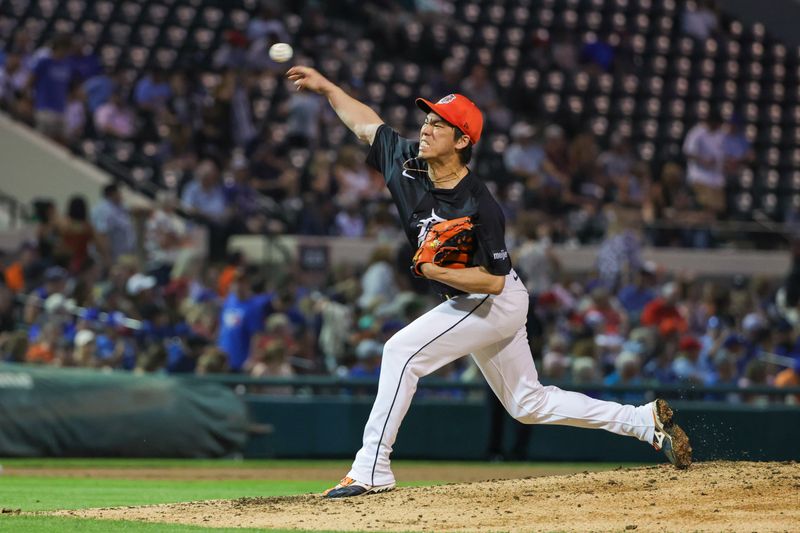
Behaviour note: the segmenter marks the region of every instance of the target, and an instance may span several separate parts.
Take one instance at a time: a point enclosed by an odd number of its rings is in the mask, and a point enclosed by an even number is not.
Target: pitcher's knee
[[[402,340],[392,337],[384,344],[382,359],[382,366],[393,365],[405,366],[414,353]]]
[[[510,415],[516,420],[522,423],[533,424],[538,422],[539,418],[538,412],[542,403],[545,392],[544,388],[540,386],[529,391],[520,401],[508,406],[507,409]]]

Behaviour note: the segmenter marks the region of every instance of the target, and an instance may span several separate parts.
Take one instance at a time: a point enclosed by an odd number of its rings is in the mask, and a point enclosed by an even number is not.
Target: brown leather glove
[[[425,263],[431,263],[448,268],[465,268],[469,262],[474,250],[474,239],[472,231],[474,227],[469,216],[441,222],[432,226],[428,231],[423,242],[414,255],[412,269],[415,275],[422,277],[421,265]]]

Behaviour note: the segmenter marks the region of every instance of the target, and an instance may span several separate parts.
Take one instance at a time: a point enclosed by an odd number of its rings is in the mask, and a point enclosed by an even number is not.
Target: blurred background
[[[800,18],[800,2],[771,1],[769,14],[755,1],[548,0],[210,1],[2,0],[0,4],[0,358],[0,417],[22,424],[0,432],[0,452],[12,455],[151,455],[346,456],[356,449],[380,369],[383,342],[438,302],[409,273],[411,255],[381,176],[365,165],[366,151],[318,95],[295,92],[282,76],[291,64],[311,65],[377,111],[390,126],[415,139],[422,117],[412,100],[462,92],[481,107],[487,124],[470,166],[485,180],[505,212],[514,266],[530,290],[529,341],[542,381],[629,403],[643,403],[658,395],[685,402],[690,429],[701,432],[707,457],[796,458],[800,423],[800,39],[789,22]],[[424,381],[407,423],[423,442],[398,441],[399,456],[504,459],[654,459],[640,449],[617,441],[560,428],[524,430],[507,421],[468,356]],[[49,437],[55,418],[91,433],[113,423],[122,441]],[[163,442],[190,413],[198,425],[180,446]],[[265,52],[275,42],[289,42],[296,52],[290,63],[274,63]],[[204,430],[212,444],[190,449]],[[135,436],[149,426],[149,445]]]

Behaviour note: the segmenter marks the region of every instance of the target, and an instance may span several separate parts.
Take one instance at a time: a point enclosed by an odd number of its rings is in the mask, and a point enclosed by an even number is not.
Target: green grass
[[[10,517],[0,517],[0,532],[49,533],[71,533],[75,532],[86,533],[116,533],[120,532],[163,533],[261,533],[267,532],[272,533],[305,533],[299,530],[268,530],[253,528],[207,528],[195,526],[168,524],[144,523],[127,521],[91,520],[58,517],[20,516],[12,516]],[[318,530],[312,533],[320,533]]]
[[[232,499],[245,497],[291,495],[322,491],[330,485],[329,481],[226,480],[222,482],[213,480],[141,480],[81,478],[35,477],[5,477],[0,484],[0,500],[2,507],[30,511],[40,511],[133,505],[142,505],[216,499]]]
[[[0,458],[0,465],[23,468],[170,468],[194,467],[199,468],[236,468],[301,467],[305,468],[338,466],[345,469],[349,468],[351,460],[301,460],[249,459],[245,460],[237,459],[141,459],[119,458],[100,458],[96,459],[84,458]],[[429,461],[419,461],[418,464],[434,464]],[[407,462],[403,464],[412,464],[415,462]]]

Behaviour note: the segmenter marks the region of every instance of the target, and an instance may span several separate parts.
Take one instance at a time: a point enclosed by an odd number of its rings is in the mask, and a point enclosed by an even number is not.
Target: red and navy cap
[[[469,137],[471,144],[476,144],[481,136],[483,121],[482,114],[476,105],[466,97],[460,94],[450,94],[433,103],[423,98],[416,98],[416,105],[422,110],[426,112],[432,112],[438,115],[451,125],[460,129],[463,133]]]

